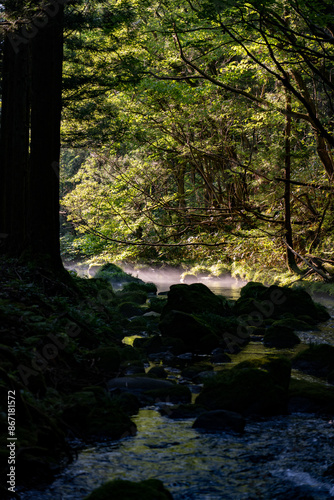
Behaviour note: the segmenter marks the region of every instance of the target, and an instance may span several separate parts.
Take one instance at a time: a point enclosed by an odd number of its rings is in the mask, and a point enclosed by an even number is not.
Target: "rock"
[[[139,338],[135,339],[134,343],[134,347],[142,349],[148,355],[156,353],[171,353],[175,355],[186,352],[186,347],[184,343],[181,339],[170,337],[162,337],[159,335],[155,335],[155,336],[148,338],[143,339]]]
[[[226,354],[224,349],[222,348],[217,348],[212,351],[210,361],[213,363],[218,364],[223,363],[227,363],[231,362],[231,358]]]
[[[133,435],[136,431],[136,426],[117,403],[113,401],[109,394],[104,391],[100,388],[96,386],[96,390],[90,389],[79,391],[68,396],[62,416],[62,420],[68,425],[78,430],[81,435],[85,437],[103,437],[107,436],[113,439],[118,439],[126,435]]]
[[[139,291],[132,291],[126,292],[122,291],[117,293],[117,298],[122,302],[127,302],[139,305],[142,305],[146,303],[148,297],[146,292],[138,290]]]
[[[188,285],[184,284],[172,285],[168,294],[168,300],[162,312],[162,317],[166,316],[171,311],[175,310],[190,314],[212,313],[220,315],[224,315],[229,308],[226,299],[220,296],[216,296],[208,287],[201,283],[193,283],[195,284]]]
[[[123,292],[136,292],[138,291],[145,292],[145,294],[156,294],[157,290],[157,286],[153,283],[147,282],[149,283],[141,282],[129,282],[131,283],[126,283],[123,287]]]
[[[162,388],[146,391],[145,391],[144,395],[150,398],[153,403],[161,402],[174,403],[190,403],[192,396],[191,392],[189,388],[185,386],[177,384],[172,384],[172,386],[166,388]]]
[[[89,495],[84,500],[173,500],[172,495],[164,487],[162,482],[156,479],[150,479],[137,483],[124,480],[116,480],[108,482],[96,489]]]
[[[292,377],[291,379],[289,390],[289,404],[288,408],[290,412],[295,412],[316,413],[329,415],[333,415],[334,411],[334,388],[326,386],[322,384],[303,380],[298,380]]]
[[[326,344],[321,344],[319,345],[311,345],[305,350],[296,355],[293,360],[293,368],[297,369],[308,374],[322,378],[326,378],[331,383],[333,383],[334,359],[334,346]]]
[[[168,374],[167,373],[165,369],[161,366],[154,366],[148,370],[147,375],[148,376],[155,378],[164,379],[166,379]]]
[[[118,284],[127,283],[131,282],[145,284],[142,280],[124,272],[121,268],[114,264],[110,263],[106,263],[101,267],[98,270],[95,275],[95,279],[102,279],[112,284]]]
[[[201,341],[204,337],[213,335],[209,327],[202,323],[192,315],[187,313],[175,310],[172,310],[163,316],[159,325],[160,330],[163,336],[175,337],[180,339],[189,347],[191,351],[198,349]]]
[[[150,390],[154,390],[167,389],[176,386],[173,383],[165,380],[156,379],[148,377],[138,377],[122,377],[111,379],[108,383],[108,390],[112,389],[117,388],[130,391],[137,391],[141,392]]]
[[[141,309],[136,305],[131,302],[121,302],[118,307],[121,314],[126,318],[131,318],[135,316],[140,316],[144,314],[144,311]]]
[[[244,415],[266,415],[284,414],[287,410],[287,392],[282,386],[277,384],[273,376],[266,370],[250,367],[239,367],[237,366],[229,370],[225,370],[217,374],[215,378],[205,380],[204,387],[196,399],[196,403],[201,405],[209,409],[221,409],[238,412]]]
[[[270,326],[267,330],[263,340],[264,345],[268,347],[285,348],[292,347],[300,343],[299,337],[294,333],[293,329],[286,326]]]
[[[119,370],[120,366],[121,360],[120,354],[118,349],[113,347],[100,347],[90,352],[86,355],[86,357],[91,367],[96,369],[109,378],[115,376]]]
[[[324,307],[314,302],[311,297],[306,291],[299,289],[293,289],[274,285],[267,287],[259,283],[251,282],[241,289],[240,298],[236,301],[233,312],[236,316],[241,316],[245,315],[245,322],[248,318],[249,326],[255,326],[259,327],[263,326],[263,322],[268,318],[279,320],[285,315],[289,314],[294,318],[304,321],[306,315],[316,322],[326,321],[330,316]]]
[[[167,299],[164,298],[152,297],[150,298],[149,299],[149,311],[161,314],[163,309],[167,303]]]
[[[245,419],[238,413],[230,411],[222,410],[213,410],[201,414],[195,421],[192,427],[202,429],[209,431],[215,431],[219,430],[228,431],[230,430],[238,432],[243,432],[245,425]]]

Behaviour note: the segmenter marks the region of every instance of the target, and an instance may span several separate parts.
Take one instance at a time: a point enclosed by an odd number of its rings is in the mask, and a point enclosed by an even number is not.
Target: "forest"
[[[4,497],[31,500],[54,498],[105,500],[203,499],[262,500],[311,498],[321,500],[334,496],[334,454],[327,446],[334,435],[332,415],[334,410],[334,341],[333,337],[334,225],[334,8],[332,0],[4,0],[0,5],[1,134],[0,138],[0,427],[5,447],[0,450],[0,492]],[[114,441],[129,462],[142,454],[141,440],[152,423],[152,441],[144,445],[161,458],[161,468],[150,475],[125,470],[109,477],[102,466],[98,477],[81,484],[77,477],[92,466],[79,453],[95,446],[100,465],[102,447]],[[224,447],[223,437],[203,437],[197,429],[227,431],[231,461],[243,450],[234,468],[251,471],[243,490],[243,476],[233,470],[224,494],[220,473],[212,465],[212,490],[199,454],[223,468],[227,465],[215,448]],[[198,440],[204,451],[195,451],[199,481],[168,475],[169,447],[181,446],[186,458],[189,440]],[[175,269],[182,279],[166,291],[133,275],[126,269]],[[313,483],[282,475],[286,457],[268,437],[272,425],[304,473],[316,478]],[[310,421],[319,432],[318,464],[314,471],[302,451],[313,435]],[[237,284],[238,292],[213,293],[209,283],[227,276]],[[47,489],[56,477],[64,482],[55,493]],[[303,445],[290,444],[286,424],[296,440],[304,438]],[[158,426],[171,434],[163,442]],[[116,463],[119,459],[112,446],[108,452]],[[269,449],[264,456],[255,443]],[[275,468],[260,472],[262,463]],[[259,478],[252,493],[252,476]]]
[[[62,100],[60,160],[55,156],[53,165],[60,161],[61,249],[64,258],[72,261],[99,258],[103,261],[111,260],[212,266],[215,274],[225,270],[248,277],[255,271],[274,270],[282,273],[287,268],[297,274],[319,268],[321,279],[330,279],[332,261],[333,91],[332,73],[333,55],[333,14],[331,2],[213,1],[151,2],[146,1],[90,2],[57,2],[66,6],[64,17],[62,84],[58,74],[58,98]],[[29,4],[20,14],[19,7],[27,2],[7,2],[6,22],[21,23],[29,12],[32,20],[25,33],[9,34],[13,49],[25,48],[43,16],[36,1],[35,11]],[[45,75],[43,114],[54,101]],[[4,142],[8,143],[7,133],[19,135],[18,127],[12,132],[4,116]],[[2,234],[12,234],[7,217]],[[51,120],[60,120],[59,115],[45,123],[51,129]],[[38,180],[36,196],[42,197]],[[36,206],[36,221],[42,209]],[[44,179],[53,191],[52,180]]]

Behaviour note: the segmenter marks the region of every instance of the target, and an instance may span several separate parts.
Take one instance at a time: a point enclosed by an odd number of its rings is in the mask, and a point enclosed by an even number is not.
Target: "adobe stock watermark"
[[[48,2],[41,6],[41,10],[36,14],[33,17],[30,21],[15,32],[9,32],[7,36],[12,46],[15,53],[18,54],[20,46],[23,44],[26,44],[36,36],[38,32],[42,29],[49,23],[50,19],[54,18],[59,12],[60,6],[65,5],[72,0],[48,0]]]
[[[223,338],[230,353],[234,354],[234,347],[242,345],[244,341],[248,338],[254,327],[257,328],[261,327],[266,319],[271,317],[274,311],[276,306],[283,304],[287,300],[283,290],[275,288],[270,292],[270,299],[262,301],[254,301],[254,310],[249,314],[242,315],[237,318],[238,324],[236,335],[227,332],[223,334]]]
[[[20,364],[17,369],[23,383],[28,387],[31,376],[35,376],[44,372],[52,361],[56,359],[60,353],[60,352],[64,350],[70,341],[70,339],[73,339],[79,336],[82,330],[80,326],[73,320],[68,320],[61,334],[48,333],[45,337],[44,345],[40,346],[39,350],[32,349],[30,352],[30,366]],[[77,306],[80,309],[86,310],[90,308],[96,312],[103,311],[103,306],[113,300],[113,294],[107,289],[99,291],[97,298],[98,303],[93,303],[88,300],[83,301]],[[58,320],[66,314],[65,312],[64,314],[59,316]]]

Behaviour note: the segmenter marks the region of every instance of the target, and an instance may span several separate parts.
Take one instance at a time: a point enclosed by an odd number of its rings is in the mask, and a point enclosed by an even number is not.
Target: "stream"
[[[32,490],[20,493],[21,500],[81,500],[95,488],[109,480],[120,479],[138,481],[150,478],[161,479],[173,496],[174,500],[303,500],[334,499],[334,419],[299,413],[269,418],[248,419],[244,434],[221,432],[204,433],[192,427],[193,419],[173,420],[159,413],[159,405],[143,408],[132,418],[138,429],[137,435],[116,441],[104,441],[80,451],[77,459],[64,470],[46,490]],[[316,342],[326,342],[334,345],[334,298],[317,300],[327,306],[332,318],[314,331],[298,332],[303,343]],[[251,342],[242,352],[232,357],[232,363],[274,352],[259,343]],[[239,296],[240,284],[214,283],[213,291],[234,299]],[[331,474],[325,474],[331,467]]]

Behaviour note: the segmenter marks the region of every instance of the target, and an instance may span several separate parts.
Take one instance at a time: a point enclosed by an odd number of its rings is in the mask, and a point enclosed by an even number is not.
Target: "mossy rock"
[[[169,351],[176,355],[186,352],[187,349],[185,344],[182,339],[171,337],[161,337],[160,335],[156,335],[147,339],[137,338],[134,341],[134,347],[140,349],[146,353],[147,355],[152,354],[160,353]]]
[[[90,352],[85,356],[89,360],[90,366],[94,369],[96,369],[104,375],[110,378],[116,374],[119,370],[121,361],[121,357],[119,351],[116,347],[100,347]]]
[[[116,296],[123,302],[130,302],[134,304],[141,305],[145,304],[147,300],[148,297],[146,292],[138,290],[139,291],[119,292]]]
[[[97,279],[102,279],[109,282],[113,284],[127,283],[131,282],[138,283],[144,283],[143,281],[129,274],[124,272],[120,267],[114,264],[110,263],[106,263],[97,271],[94,278]]]
[[[286,356],[281,356],[269,355],[261,358],[257,358],[249,360],[244,361],[240,363],[233,368],[236,370],[246,368],[255,368],[263,370],[267,372],[271,376],[273,380],[277,385],[282,387],[284,390],[288,390],[290,382],[291,376],[291,362]]]
[[[252,282],[252,281],[248,283],[243,287],[242,288],[240,292],[240,297],[245,298],[249,298],[254,299],[261,298],[267,287],[265,287],[262,283],[258,282]]]
[[[191,403],[191,392],[189,388],[185,386],[181,385],[176,385],[172,385],[174,386],[163,388],[150,390],[145,392],[144,394],[155,402],[160,401],[158,402],[179,403]]]
[[[161,366],[153,366],[148,370],[147,375],[148,376],[156,378],[165,379],[167,378],[168,374],[165,369]]]
[[[88,390],[75,393],[68,397],[66,405],[62,415],[62,418],[64,422],[77,430],[81,435],[90,437],[91,436],[103,437],[107,436],[113,439],[117,439],[126,435],[133,435],[137,429],[135,425],[116,402],[112,400],[109,394],[105,392],[103,397],[92,390]]]
[[[199,343],[203,338],[212,334],[213,333],[209,327],[194,316],[190,314],[176,310],[172,310],[163,316],[159,324],[159,326],[162,336],[180,338],[191,350],[198,349]]]
[[[240,298],[236,301],[233,312],[236,315],[247,315],[249,318],[250,326],[254,326],[252,322],[256,316],[257,323],[255,326],[263,326],[258,323],[268,318],[279,320],[286,314],[291,314],[292,317],[299,319],[306,315],[310,317],[316,322],[323,322],[331,317],[323,306],[314,302],[311,297],[305,290],[299,289],[293,289],[286,287],[281,287],[274,285],[267,287],[259,283],[253,282],[249,282],[241,291]]]
[[[141,360],[142,357],[139,350],[132,346],[128,345],[124,345],[124,347],[118,347],[118,350],[120,357],[122,363],[128,361],[134,361]]]
[[[86,500],[172,500],[173,498],[171,494],[165,488],[162,482],[156,479],[150,479],[137,483],[124,480],[117,480],[111,481],[99,487],[84,499]]]
[[[334,411],[334,388],[326,386],[320,383],[310,382],[308,381],[291,378],[289,390],[289,411],[294,412],[316,413],[333,415]]]
[[[139,291],[144,292],[147,294],[156,294],[157,292],[157,288],[155,284],[150,282],[146,283],[131,282],[126,284],[123,287],[123,292],[135,292]]]
[[[298,336],[294,333],[293,329],[285,326],[275,326],[273,325],[267,329],[266,333],[263,340],[264,345],[268,347],[283,348],[289,348],[299,344],[300,340]]]
[[[132,302],[123,302],[119,304],[118,308],[120,313],[126,318],[131,318],[135,316],[140,316],[144,314],[144,311],[136,304]]]
[[[326,344],[321,344],[317,345],[312,345],[296,355],[293,359],[293,367],[308,374],[323,378],[327,378],[332,384],[334,367],[334,346]]]
[[[212,364],[205,362],[199,362],[201,363],[196,363],[192,365],[187,366],[182,370],[181,375],[183,377],[191,380],[196,378],[200,373],[205,372],[213,371],[213,367]]]
[[[161,314],[163,310],[167,303],[167,299],[163,298],[154,297],[150,298],[149,299],[149,307],[148,311],[152,311]]]
[[[277,384],[273,377],[268,372],[255,368],[249,368],[235,367],[235,368],[221,372],[216,377],[205,380],[204,387],[196,400],[196,404],[202,405],[209,409],[224,409],[237,412],[246,415],[256,414],[265,416],[286,413],[287,409],[287,394],[283,387]]]
[[[166,316],[170,311],[175,310],[190,314],[213,313],[213,314],[224,315],[229,309],[228,303],[226,299],[220,296],[216,296],[208,287],[201,283],[195,283],[190,285],[182,284],[172,285],[168,293],[168,300],[162,312],[162,317]]]
[[[274,321],[272,324],[273,327],[286,327],[290,328],[294,330],[306,331],[314,329],[314,325],[313,321],[310,323],[297,318],[291,317],[287,317],[279,320]]]
[[[210,333],[199,340],[196,346],[198,351],[202,354],[210,354],[212,351],[220,346],[221,342],[220,338],[214,333]]]

